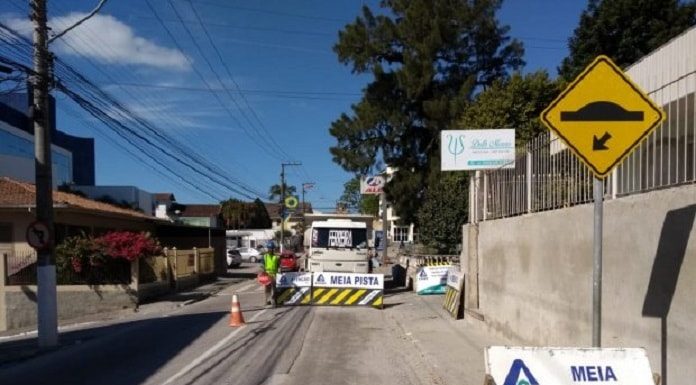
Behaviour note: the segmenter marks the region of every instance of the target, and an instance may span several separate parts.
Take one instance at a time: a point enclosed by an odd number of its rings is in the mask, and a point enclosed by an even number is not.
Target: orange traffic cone
[[[232,299],[230,316],[229,327],[235,327],[245,325],[245,322],[241,310],[237,294],[233,294]]]

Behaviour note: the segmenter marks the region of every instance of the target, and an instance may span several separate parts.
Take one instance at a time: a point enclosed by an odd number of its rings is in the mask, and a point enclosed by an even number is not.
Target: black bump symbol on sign
[[[561,111],[561,121],[601,121],[605,122],[610,121],[644,121],[644,113],[641,111],[628,111],[619,105],[615,103],[607,101],[596,101],[588,104],[576,111]]]

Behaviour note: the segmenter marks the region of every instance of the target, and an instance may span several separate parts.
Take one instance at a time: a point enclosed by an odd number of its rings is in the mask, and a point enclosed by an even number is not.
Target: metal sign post
[[[593,257],[593,299],[592,322],[592,343],[594,347],[601,347],[601,332],[602,276],[602,257],[603,235],[603,180],[595,177],[594,182],[594,234]]]

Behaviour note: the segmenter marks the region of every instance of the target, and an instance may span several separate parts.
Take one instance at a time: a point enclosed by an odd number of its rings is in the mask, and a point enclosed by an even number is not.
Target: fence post
[[[172,281],[172,274],[171,265],[169,259],[169,250],[168,248],[164,248],[163,250],[165,262],[165,268],[166,274],[167,282],[171,287]]]
[[[527,147],[526,156],[526,177],[527,213],[533,213],[532,202],[532,153],[529,147]]]
[[[8,254],[3,252],[0,256],[0,331],[4,331],[7,330],[7,320],[6,295],[5,288],[7,281],[7,262]]]
[[[131,282],[129,286],[130,286],[131,290],[135,291],[135,296],[138,297],[139,278],[140,264],[140,258],[136,258],[135,260],[131,262],[130,266],[131,274]]]
[[[179,285],[178,276],[178,260],[177,249],[178,248],[174,247],[172,248],[173,254],[173,271],[174,285],[176,290],[178,291],[178,283]]]
[[[617,198],[618,190],[618,172],[619,168],[617,167],[612,171],[611,176],[611,199],[615,199]]]
[[[469,205],[468,209],[469,223],[473,224],[476,223],[475,216],[475,201],[476,197],[475,190],[475,173],[473,176],[470,172],[469,185]]]
[[[488,203],[488,190],[487,192],[488,180],[487,173],[483,171],[483,210],[482,217],[483,221],[487,221]]]
[[[193,248],[194,256],[194,272],[195,274],[199,274],[200,260],[200,254],[197,248],[195,247]]]

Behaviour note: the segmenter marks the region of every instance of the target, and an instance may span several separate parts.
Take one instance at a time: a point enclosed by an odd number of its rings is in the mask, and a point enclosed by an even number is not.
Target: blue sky
[[[339,63],[331,49],[341,28],[356,18],[362,4],[375,5],[376,1],[339,0],[329,1],[149,0],[158,16],[176,39],[176,44],[144,0],[110,0],[95,19],[66,35],[66,42],[53,47],[57,55],[121,100],[129,107],[179,139],[199,155],[214,163],[233,177],[261,193],[279,180],[281,159],[303,162],[302,167],[287,167],[288,184],[299,186],[302,182],[315,182],[316,186],[306,197],[317,207],[329,209],[342,193],[343,185],[351,176],[334,163],[328,150],[335,142],[328,132],[331,122],[360,98],[360,92],[370,77],[352,75],[349,69]],[[525,45],[526,72],[545,69],[555,76],[557,66],[567,53],[566,43],[587,3],[581,0],[507,0],[499,15],[502,22],[511,26],[510,35],[521,39]],[[151,192],[173,192],[181,203],[211,202],[212,198],[163,177],[116,146],[91,118],[63,96],[58,96],[58,124],[61,129],[72,134],[96,137],[96,183],[106,185],[134,185]],[[78,18],[77,13],[90,11],[97,0],[49,0],[50,24],[57,30]],[[8,0],[0,2],[0,19],[20,29],[25,24],[26,0]],[[227,66],[223,67],[196,18],[197,13],[206,24],[209,34]],[[229,192],[209,187],[215,196],[223,196]],[[273,150],[270,141],[277,143],[283,150]],[[186,22],[189,32],[181,25],[179,16]],[[242,92],[225,92],[220,82],[227,88]],[[209,87],[216,91],[220,101],[210,92]]]

